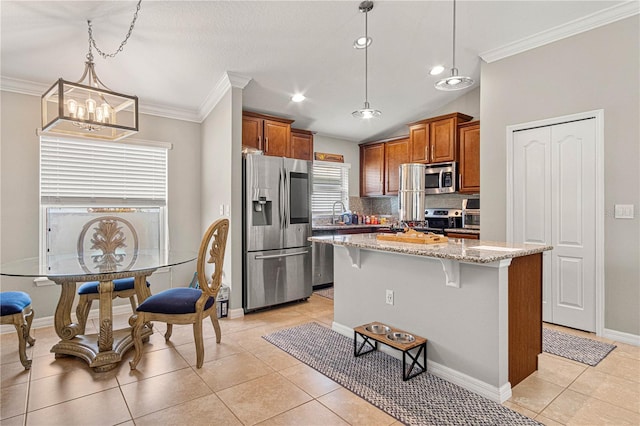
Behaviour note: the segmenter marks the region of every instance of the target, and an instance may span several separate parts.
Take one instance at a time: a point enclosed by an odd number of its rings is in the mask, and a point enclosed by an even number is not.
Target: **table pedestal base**
[[[95,372],[103,372],[111,370],[118,366],[124,355],[133,345],[131,337],[131,328],[124,328],[126,329],[113,330],[113,346],[112,350],[100,352],[99,347],[99,334],[79,335],[69,340],[62,340],[51,348],[51,352],[55,354],[56,358],[63,356],[74,356],[84,359]],[[149,336],[154,332],[146,326],[142,329],[142,336],[144,341],[148,341]]]

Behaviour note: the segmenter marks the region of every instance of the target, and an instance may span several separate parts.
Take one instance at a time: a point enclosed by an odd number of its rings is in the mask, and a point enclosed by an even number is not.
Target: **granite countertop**
[[[318,224],[312,225],[312,230],[332,230],[347,229],[370,228],[390,228],[392,224],[386,223],[388,224],[355,224],[357,225],[351,224],[348,225],[344,224]]]
[[[457,233],[466,234],[470,234],[479,235],[481,230],[477,229],[459,228],[447,228],[446,230],[445,228],[445,232]]]
[[[383,241],[376,240],[376,233],[363,234],[341,235],[308,238],[313,242],[331,244],[341,246],[390,252],[404,254],[446,259],[475,263],[487,263],[534,254],[553,249],[552,246],[525,244],[517,244],[479,240],[457,239],[451,239],[447,242],[436,244],[424,244]]]

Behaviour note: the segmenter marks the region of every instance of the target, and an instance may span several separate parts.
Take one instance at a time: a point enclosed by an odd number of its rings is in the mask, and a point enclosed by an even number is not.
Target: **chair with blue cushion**
[[[31,300],[28,294],[20,291],[0,292],[0,310],[1,324],[13,324],[17,331],[19,346],[19,356],[22,364],[26,370],[30,369],[32,362],[26,355],[26,346],[27,342],[32,347],[36,340],[30,336],[30,331],[34,313],[31,307]]]
[[[209,316],[215,331],[217,344],[221,339],[221,332],[217,317],[215,299],[221,285],[223,264],[229,225],[229,221],[225,219],[218,219],[208,228],[202,240],[199,251],[197,263],[197,273],[199,288],[184,287],[172,288],[150,296],[140,304],[136,310],[136,320],[131,332],[135,350],[135,357],[130,363],[131,370],[135,370],[142,356],[142,340],[141,331],[145,323],[152,321],[159,321],[167,323],[165,338],[168,341],[172,333],[172,324],[193,324],[197,358],[196,363],[197,368],[202,368],[204,357],[204,346],[202,330],[202,321]],[[206,263],[214,265],[210,283],[208,282],[205,268],[211,268]]]
[[[100,296],[99,291],[99,281],[85,282],[78,290],[79,300],[76,310],[76,315],[78,320],[78,324],[80,328],[79,334],[84,334],[89,313],[94,300],[99,300]],[[116,297],[125,298],[129,298],[133,313],[135,313],[137,307],[136,298],[136,292],[134,286],[134,277],[129,277],[120,279],[113,280],[114,287],[112,295],[115,300]],[[146,281],[147,287],[151,284]]]

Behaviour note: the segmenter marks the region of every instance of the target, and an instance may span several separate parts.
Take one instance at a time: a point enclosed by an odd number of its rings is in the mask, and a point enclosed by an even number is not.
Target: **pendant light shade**
[[[461,90],[471,86],[475,83],[470,77],[460,76],[455,63],[455,47],[456,25],[456,0],[453,0],[453,65],[451,71],[451,75],[436,82],[435,88],[439,90],[448,91]]]
[[[382,113],[378,110],[371,108],[368,99],[368,49],[371,44],[372,40],[368,35],[368,14],[373,8],[373,1],[362,1],[359,6],[359,11],[365,14],[365,36],[360,38],[354,42],[354,47],[365,50],[365,98],[364,107],[351,113],[353,117],[363,119],[369,119],[379,117]],[[356,45],[360,39],[362,39],[361,43],[361,47]]]
[[[131,35],[138,16],[141,0],[139,0],[128,33],[118,49],[115,53],[108,54],[101,51],[96,44],[92,32],[92,22],[88,19],[89,48],[86,58],[84,73],[76,83],[59,78],[41,98],[41,118],[42,130],[44,134],[74,136],[85,138],[112,141],[116,141],[138,132],[138,100],[136,96],[118,93],[108,88],[97,76],[93,59],[93,47],[104,58],[113,58],[121,51]]]

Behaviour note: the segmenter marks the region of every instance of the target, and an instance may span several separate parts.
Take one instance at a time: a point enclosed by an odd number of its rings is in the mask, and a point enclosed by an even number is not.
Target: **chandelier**
[[[93,47],[104,58],[112,58],[122,51],[132,32],[140,10],[141,0],[139,0],[128,33],[116,52],[109,54],[105,53],[98,48],[92,34],[92,23],[88,19],[89,48],[82,77],[76,82],[71,82],[60,78],[41,97],[42,127],[42,132],[46,134],[74,136],[78,137],[112,141],[116,141],[138,132],[138,97],[134,96],[118,93],[107,87],[97,76],[93,59]]]
[[[442,79],[435,83],[435,88],[439,90],[448,91],[453,91],[467,88],[473,85],[474,81],[469,77],[460,75],[455,63],[455,55],[456,51],[455,48],[456,40],[455,36],[456,32],[456,0],[453,0],[453,55],[452,53],[453,62],[450,76]]]

